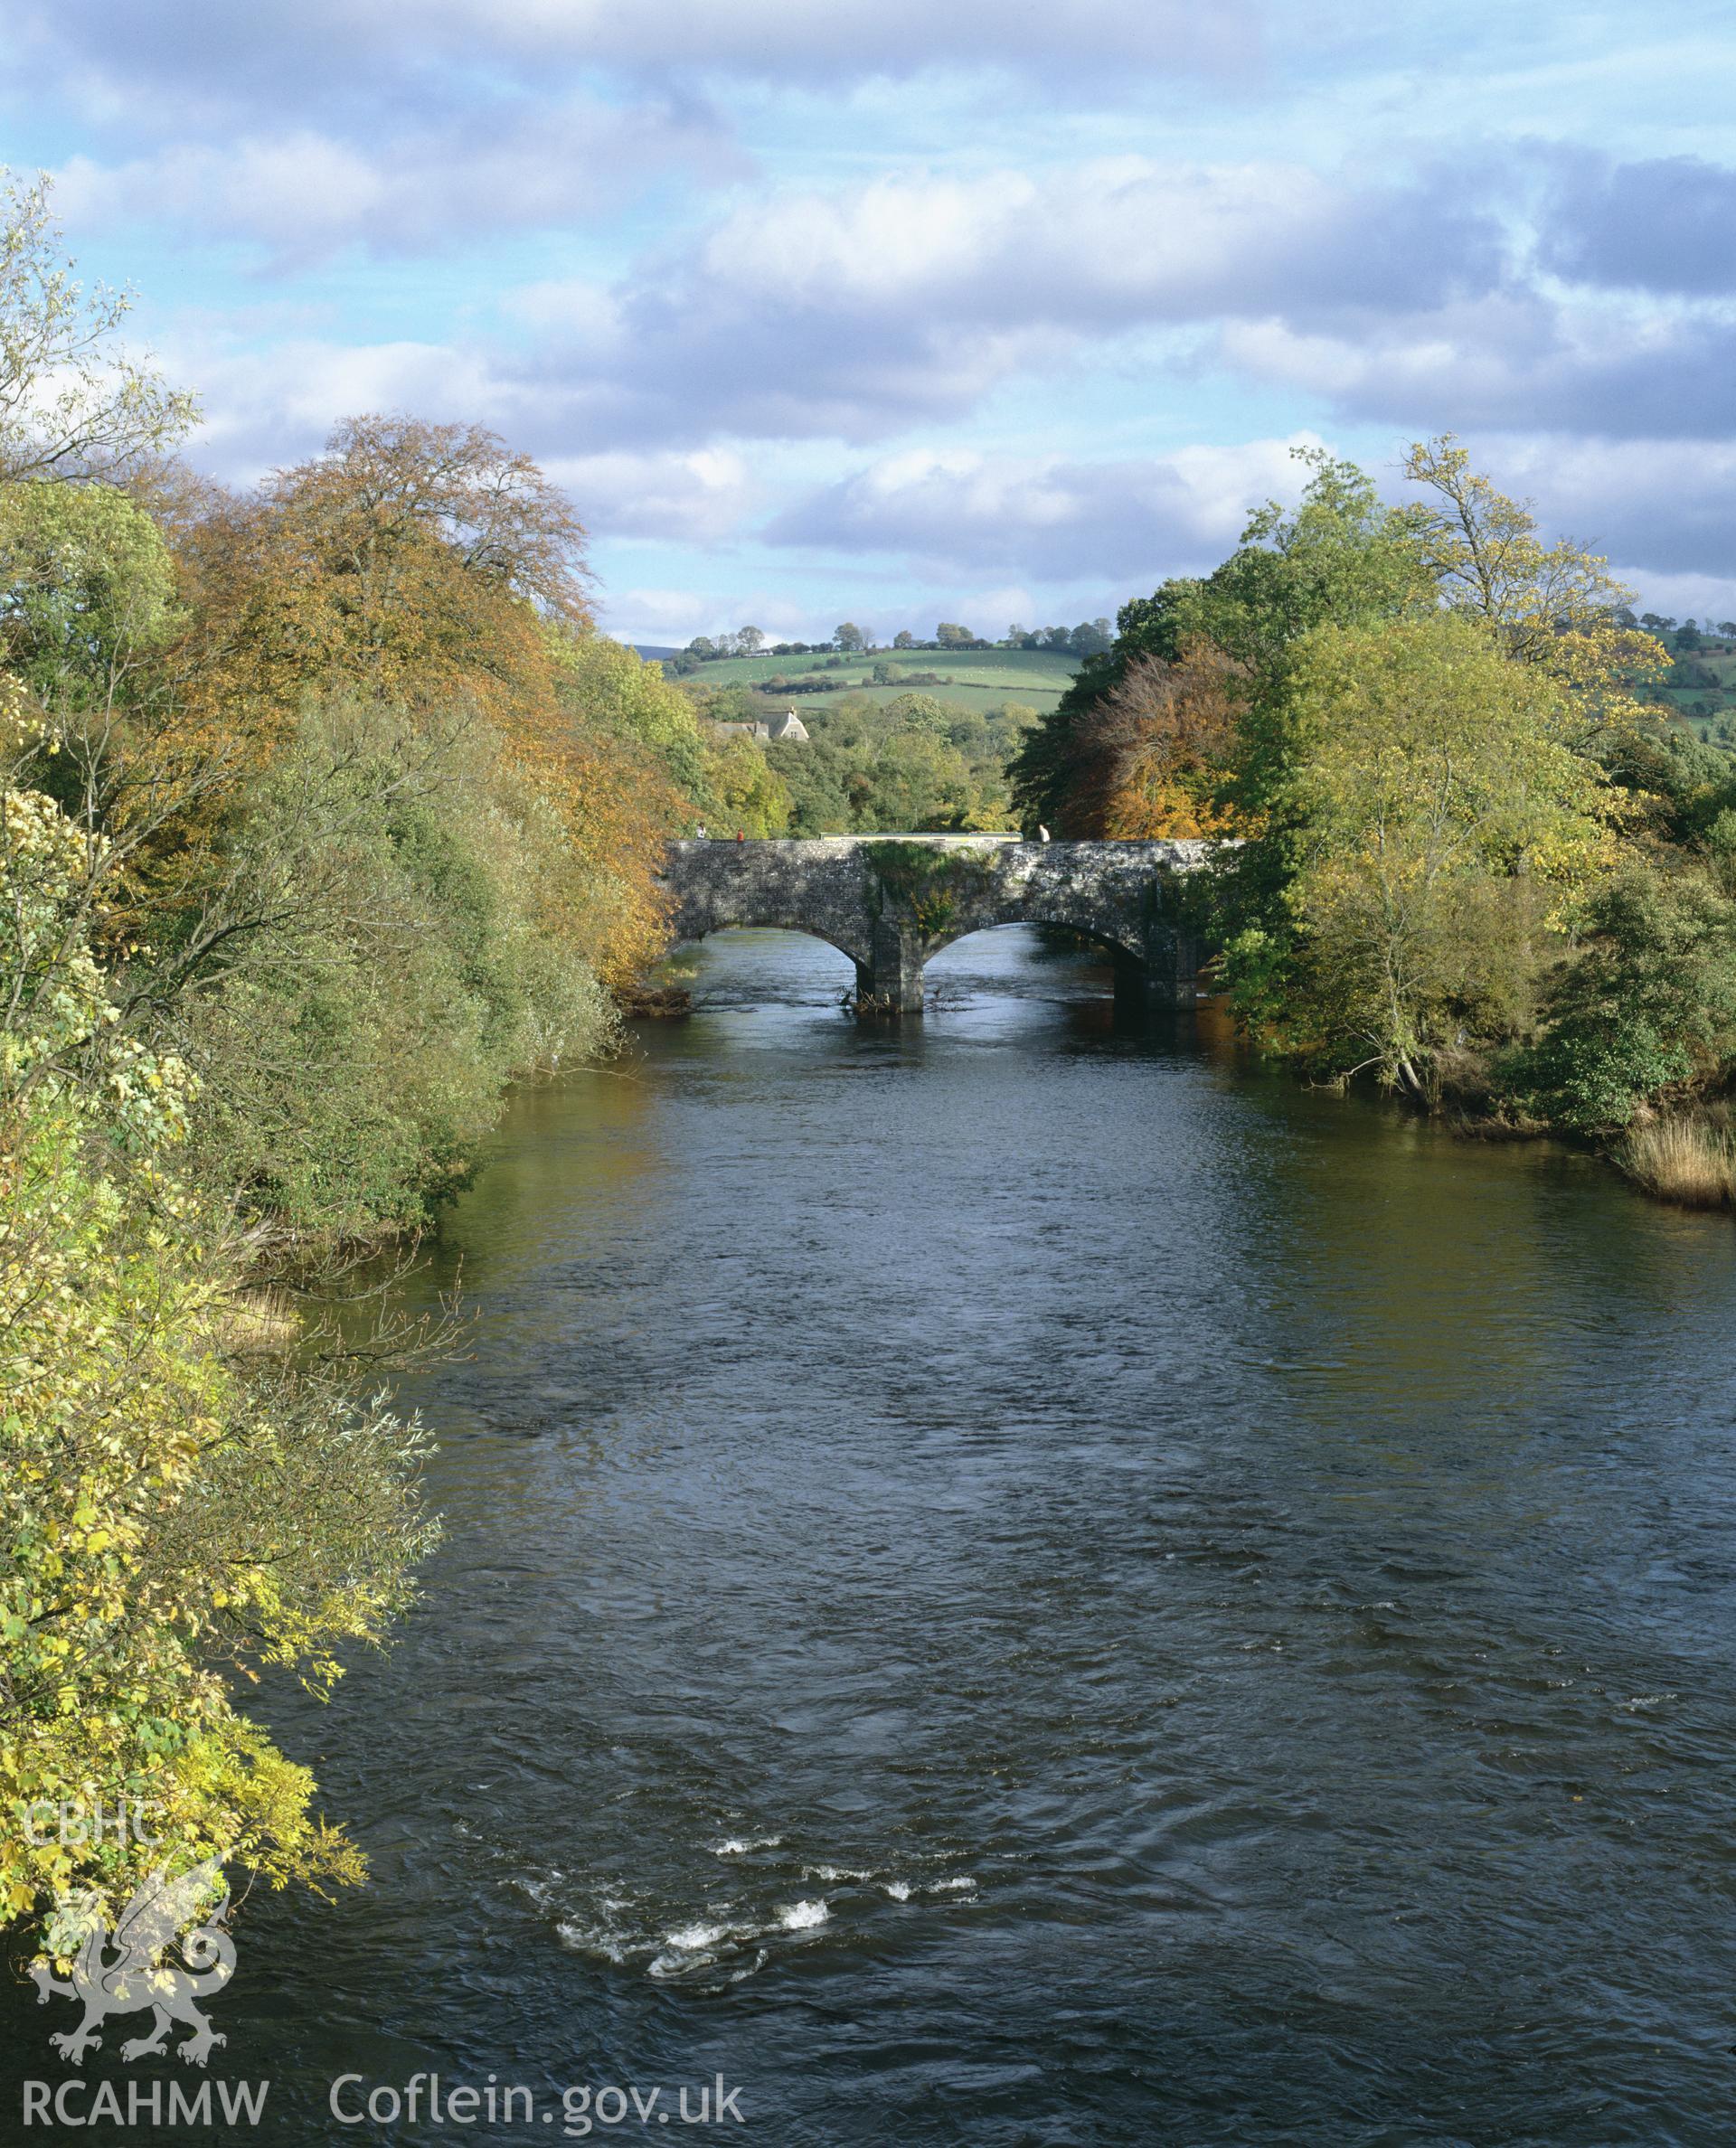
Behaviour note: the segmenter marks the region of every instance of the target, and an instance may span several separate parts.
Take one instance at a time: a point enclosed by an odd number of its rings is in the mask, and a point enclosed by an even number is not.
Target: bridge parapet
[[[1178,917],[1174,883],[1203,865],[1213,846],[1200,841],[1032,843],[997,834],[741,841],[690,839],[671,843],[664,875],[672,898],[671,929],[684,941],[733,926],[773,927],[810,932],[838,947],[856,965],[859,1007],[892,1013],[920,1013],[925,964],[939,949],[972,931],[1010,923],[1064,925],[1100,941],[1116,958],[1118,989],[1167,1005],[1192,1003],[1200,950]]]

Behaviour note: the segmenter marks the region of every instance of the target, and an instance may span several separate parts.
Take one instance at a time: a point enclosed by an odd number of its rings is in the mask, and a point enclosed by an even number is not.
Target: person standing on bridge
[[[738,829],[735,840],[739,845],[743,844],[745,841],[744,832]]]
[[[707,840],[707,831],[704,824],[701,823],[696,826],[695,840]]]
[[[1040,841],[1046,845],[1051,840],[1051,833],[1045,824],[1038,824],[1038,834]]]

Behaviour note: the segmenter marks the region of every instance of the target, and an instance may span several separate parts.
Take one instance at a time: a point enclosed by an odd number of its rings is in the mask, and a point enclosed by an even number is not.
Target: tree
[[[913,635],[907,628],[897,631],[893,638],[892,645],[895,650],[910,650],[916,645]]]
[[[1401,617],[1430,603],[1433,585],[1419,551],[1416,513],[1388,508],[1363,471],[1316,449],[1297,454],[1310,474],[1300,502],[1292,511],[1271,500],[1250,516],[1237,551],[1204,579],[1176,579],[1119,608],[1115,644],[1108,655],[1088,657],[1054,709],[1028,734],[1009,770],[1015,809],[1024,826],[1044,823],[1066,834],[1098,834],[1086,801],[1106,797],[1109,787],[1085,768],[1090,746],[1076,736],[1090,708],[1114,690],[1141,655],[1177,664],[1190,646],[1209,643],[1247,672],[1246,709],[1229,792],[1244,824],[1260,824],[1270,811],[1268,791],[1282,771],[1282,746],[1273,726],[1284,702],[1288,664],[1303,637],[1318,626]]]
[[[846,654],[861,652],[864,645],[864,636],[862,629],[853,622],[846,621],[838,626],[835,630],[833,638],[838,650]]]
[[[1111,839],[1195,838],[1232,833],[1236,823],[1216,802],[1234,756],[1247,680],[1246,669],[1209,644],[1193,644],[1175,664],[1147,655],[1135,658],[1115,687],[1087,711],[1073,736],[1080,764],[1074,800],[1080,817]]]
[[[113,473],[171,445],[189,429],[198,415],[193,397],[168,388],[150,359],[133,356],[116,339],[130,307],[130,296],[98,286],[87,292],[76,279],[51,207],[52,183],[45,174],[28,184],[0,174],[0,479],[51,473],[64,476]]]
[[[942,648],[953,648],[971,645],[976,638],[968,628],[957,623],[941,622],[937,627],[936,639]]]
[[[717,646],[712,637],[698,636],[691,640],[687,646],[688,653],[700,662],[711,661],[718,655]]]
[[[891,725],[923,730],[934,735],[945,735],[948,725],[958,712],[931,695],[917,692],[908,692],[898,695],[886,704],[885,718]]]
[[[789,824],[790,796],[783,781],[758,744],[746,737],[737,736],[717,740],[708,748],[708,816],[723,833],[740,831],[755,839],[782,835]]]
[[[586,855],[492,728],[460,708],[439,723],[357,697],[304,709],[278,752],[228,799],[223,891],[226,912],[250,928],[220,945],[178,1027],[208,1086],[190,1147],[206,1184],[238,1189],[244,1211],[313,1244],[420,1226],[470,1177],[510,1081],[606,1049],[616,1030],[597,972],[630,944],[634,891],[611,871],[611,855]],[[600,767],[594,810],[614,824]]]
[[[1570,744],[1576,720],[1567,689],[1543,667],[1514,660],[1486,622],[1438,614],[1366,627],[1321,627],[1299,650],[1292,673],[1282,821],[1293,869],[1281,894],[1291,933],[1288,947],[1256,926],[1231,942],[1229,971],[1246,1013],[1278,1026],[1290,1047],[1340,1072],[1373,1067],[1386,1084],[1432,1095],[1439,1060],[1461,1029],[1512,1035],[1524,1022],[1537,963],[1533,942],[1549,934],[1564,894],[1588,883],[1612,861],[1599,772]]]
[[[1405,475],[1434,496],[1417,523],[1422,556],[1448,608],[1489,622],[1510,655],[1545,666],[1570,686],[1587,740],[1646,721],[1631,689],[1635,682],[1663,674],[1668,659],[1652,635],[1619,626],[1615,614],[1631,602],[1633,593],[1609,573],[1606,561],[1566,539],[1546,546],[1528,505],[1500,494],[1487,478],[1471,470],[1467,453],[1448,435],[1412,445],[1406,457]]]
[[[762,631],[753,625],[741,626],[735,634],[734,641],[737,653],[743,656],[752,656],[759,653],[767,638]]]
[[[131,939],[156,951],[134,957],[131,990],[142,1003],[171,1008],[192,992],[214,1098],[201,1151],[256,1212],[313,1233],[416,1224],[467,1172],[508,1078],[606,1043],[614,1028],[599,988],[624,984],[662,946],[661,844],[702,809],[706,765],[692,706],[651,664],[588,626],[582,533],[570,504],[530,462],[481,430],[389,419],[341,427],[325,456],[277,476],[252,498],[213,497],[175,533],[188,622],[169,650],[166,712],[127,729],[114,749],[132,794],[150,797],[221,771],[222,794],[203,793],[126,866]],[[439,858],[441,869],[425,886],[410,866]]]
[[[131,683],[176,626],[174,562],[156,524],[126,494],[98,483],[74,486],[39,476],[0,487],[0,640],[11,666],[46,709],[61,717],[114,710],[127,695]]]
[[[906,728],[888,735],[874,757],[867,793],[861,809],[861,824],[884,831],[954,829],[963,826],[974,802],[968,770],[958,750],[927,730]]]
[[[585,533],[570,503],[533,462],[484,429],[372,416],[346,420],[334,430],[322,455],[274,475],[255,499],[221,504],[189,539],[191,591],[207,638],[203,683],[230,713],[270,727],[307,695],[355,687],[410,705],[448,705],[454,692],[468,692],[494,711],[552,712],[554,630],[590,626]]]

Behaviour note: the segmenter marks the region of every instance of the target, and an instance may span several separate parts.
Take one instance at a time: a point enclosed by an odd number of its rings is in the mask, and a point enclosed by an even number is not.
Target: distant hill
[[[993,649],[878,651],[869,655],[733,657],[704,663],[684,675],[682,684],[715,687],[745,686],[779,706],[822,707],[844,693],[863,694],[882,702],[902,692],[921,692],[944,702],[979,711],[1011,702],[1045,711],[1052,708],[1078,669],[1079,659],[1065,651]],[[887,680],[874,678],[877,666],[891,673]],[[642,650],[642,655],[671,654]]]
[[[647,660],[661,660],[672,658],[679,653],[677,647],[666,645],[631,645],[641,658]]]

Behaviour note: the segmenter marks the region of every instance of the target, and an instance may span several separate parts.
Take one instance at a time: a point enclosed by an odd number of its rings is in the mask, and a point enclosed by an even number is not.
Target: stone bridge
[[[999,834],[750,841],[689,839],[671,843],[664,877],[672,899],[671,930],[689,941],[733,926],[800,930],[830,942],[856,965],[858,1011],[918,1014],[922,1009],[924,966],[930,956],[969,932],[1014,923],[1068,927],[1106,947],[1116,964],[1117,998],[1167,1006],[1193,1004],[1200,948],[1178,914],[1175,882],[1200,867],[1212,845],[1195,841],[1032,843]]]

